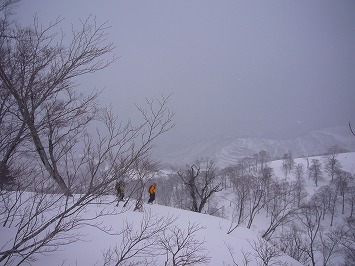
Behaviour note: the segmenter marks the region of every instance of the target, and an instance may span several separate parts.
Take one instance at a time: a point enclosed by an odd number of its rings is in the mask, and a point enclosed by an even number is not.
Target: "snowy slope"
[[[230,223],[226,220],[211,216],[158,205],[144,205],[144,212],[154,215],[167,217],[172,215],[178,219],[173,224],[186,231],[189,223],[197,223],[205,228],[196,233],[196,239],[204,242],[203,246],[208,252],[208,256],[211,258],[209,263],[204,265],[233,265],[233,261],[227,246],[229,246],[237,263],[242,263],[243,253],[250,253],[251,265],[256,265],[257,259],[252,255],[256,252],[251,248],[251,243],[258,240],[257,234],[251,230],[242,227],[238,228],[230,234],[226,234]],[[103,265],[103,258],[101,254],[119,243],[119,236],[105,234],[97,229],[88,226],[79,230],[84,235],[83,240],[60,248],[60,250],[52,253],[48,256],[40,256],[38,261],[32,264],[37,266],[58,265],[77,265],[81,266],[98,265]],[[121,214],[107,217],[103,221],[106,226],[112,226],[112,228],[119,231],[125,221],[138,223],[143,217],[144,213],[129,210]],[[302,265],[288,256],[280,256],[278,260],[289,263],[288,265]],[[156,257],[157,261],[153,265],[164,265],[165,256]],[[93,209],[90,211],[98,211]]]
[[[113,203],[108,205],[90,205],[86,212],[87,215],[98,212],[104,208],[109,212],[117,212],[117,214],[100,218],[101,226],[111,227],[112,232],[116,232],[120,231],[125,223],[132,223],[135,225],[134,230],[139,230],[140,223],[145,215],[150,214],[154,217],[172,217],[176,218],[172,226],[176,226],[186,232],[189,224],[196,224],[204,228],[197,231],[194,236],[199,242],[204,242],[202,246],[210,258],[210,262],[205,265],[233,265],[233,257],[238,265],[243,265],[244,253],[248,256],[251,265],[258,265],[259,259],[252,247],[253,243],[258,243],[260,234],[268,221],[262,213],[258,214],[256,220],[251,229],[248,229],[243,226],[238,227],[232,233],[226,234],[230,226],[230,221],[221,218],[163,206],[157,204],[151,205],[144,205],[144,212],[133,212],[131,209],[125,210],[121,207],[115,207]],[[96,265],[103,265],[103,254],[108,250],[113,248],[121,243],[121,236],[105,233],[92,226],[88,225],[73,232],[80,233],[82,240],[65,246],[61,246],[57,251],[44,255],[38,255],[38,261],[31,264],[37,266],[58,265],[77,265],[81,266]],[[342,165],[342,170],[355,174],[355,152],[349,153],[339,154],[338,158]],[[13,228],[0,227],[0,247],[13,237]],[[282,179],[284,175],[281,169],[282,160],[278,160],[270,163],[276,177]],[[277,258],[277,260],[288,263],[288,265],[302,265],[285,254]],[[310,194],[314,193],[316,189],[312,181],[306,178],[307,189]],[[150,265],[164,265],[166,256],[156,256],[154,264]],[[308,165],[306,158],[299,158],[294,160],[296,164]],[[229,205],[223,202],[225,195],[220,194],[218,204],[225,205],[227,211]],[[323,161],[323,157],[320,156],[308,158],[310,160],[315,158]],[[330,180],[325,178],[318,187],[326,183]],[[114,201],[113,195],[110,200]]]
[[[328,177],[324,170],[324,160],[325,160],[324,156],[313,156],[315,157],[299,158],[294,159],[295,165],[302,164],[305,170],[309,161],[310,164],[312,159],[318,159],[321,164],[321,170],[323,174],[323,178],[319,182],[318,187],[315,187],[314,182],[307,177],[307,172],[305,172],[306,189],[310,196],[314,194],[317,190],[323,186],[328,184],[330,180],[330,177]],[[355,173],[355,152],[346,153],[338,154],[337,158],[341,164],[343,170],[350,173],[354,175]],[[274,175],[280,179],[284,178],[284,174],[282,171],[282,160],[278,160],[270,162],[270,167],[274,169]]]
[[[258,242],[258,237],[268,221],[263,214],[258,215],[254,224],[250,230],[241,225],[230,234],[226,234],[230,226],[230,221],[220,218],[159,205],[144,205],[145,213],[150,212],[154,215],[167,217],[172,215],[178,219],[173,223],[180,228],[186,230],[189,223],[196,223],[204,228],[196,233],[196,237],[201,241],[205,241],[203,247],[207,250],[211,259],[208,265],[233,265],[233,259],[227,247],[229,247],[234,256],[235,262],[239,265],[243,265],[243,254],[249,254],[250,265],[258,265],[259,259],[255,256],[255,252],[250,245]],[[79,265],[92,265],[94,261],[100,265],[102,252],[109,247],[117,243],[117,236],[112,236],[106,235],[97,230],[87,230],[85,233],[87,242],[78,242],[69,246],[64,250],[42,260],[41,263],[35,265],[49,265],[55,261],[60,262],[63,258],[67,258],[66,265],[73,265],[74,261]],[[128,211],[119,215],[105,218],[105,224],[119,228],[125,220],[138,222],[143,217],[143,213]],[[355,174],[355,152],[339,154],[337,158],[341,163],[343,170]],[[313,182],[306,177],[306,187],[311,196],[318,188],[327,183],[330,179],[325,176],[324,180],[320,184],[316,189]],[[281,168],[282,163],[281,159],[270,163],[276,177],[282,179],[284,175]],[[283,256],[276,259],[291,265],[302,265],[288,256]],[[307,166],[307,158],[296,158],[294,163]],[[164,257],[158,257],[155,265],[164,265]],[[324,160],[321,155],[316,157],[309,157],[308,160],[315,159]],[[220,199],[220,204],[223,204],[223,195]],[[78,256],[78,254],[85,254],[85,256]]]
[[[220,167],[225,167],[235,163],[242,158],[255,154],[262,150],[267,151],[272,158],[280,158],[286,153],[291,151],[294,157],[309,156],[323,154],[331,146],[336,145],[349,151],[355,151],[355,139],[347,127],[341,126],[339,127],[329,128],[313,131],[306,135],[292,140],[277,140],[261,138],[243,138],[227,137],[199,143],[177,151],[173,151],[162,158],[160,158],[163,162],[174,165],[182,165],[192,162],[201,157],[208,157],[215,158]]]

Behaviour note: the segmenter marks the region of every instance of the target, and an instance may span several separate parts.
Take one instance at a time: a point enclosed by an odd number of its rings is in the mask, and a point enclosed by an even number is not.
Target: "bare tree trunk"
[[[303,206],[302,210],[299,216],[299,221],[304,225],[306,233],[307,241],[304,245],[303,249],[306,254],[311,261],[311,265],[315,266],[316,264],[316,252],[317,238],[320,232],[321,224],[321,212],[317,206],[313,205],[309,205],[307,206]]]
[[[349,127],[351,132],[355,137],[355,132],[353,130],[350,122],[349,123]]]
[[[29,129],[31,138],[36,151],[48,173],[59,186],[64,194],[70,196],[71,192],[57,168],[56,161],[50,160],[50,155],[45,146],[45,135],[41,136],[41,132],[47,129],[44,123],[46,110],[50,110],[52,106],[66,109],[71,100],[64,95],[74,90],[76,85],[70,80],[75,77],[100,70],[108,66],[115,59],[107,60],[100,59],[106,54],[110,54],[113,48],[111,44],[104,44],[106,26],[90,25],[89,19],[82,23],[82,29],[78,31],[73,31],[73,39],[67,48],[63,46],[60,39],[56,39],[56,34],[47,35],[50,30],[55,30],[60,21],[56,21],[45,28],[40,25],[35,17],[33,27],[25,30],[18,25],[4,22],[5,27],[1,29],[0,79],[3,89],[10,93],[18,107],[23,121]],[[57,123],[56,128],[66,128],[65,119]],[[79,116],[85,114],[78,110],[72,110],[72,115],[76,112]],[[53,113],[58,111],[53,109]]]

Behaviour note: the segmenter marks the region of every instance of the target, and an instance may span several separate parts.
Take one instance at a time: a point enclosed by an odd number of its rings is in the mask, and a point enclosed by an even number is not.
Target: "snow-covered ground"
[[[141,227],[141,222],[150,217],[151,221],[161,218],[171,217],[175,219],[173,223],[165,230],[169,231],[173,228],[180,228],[183,234],[187,232],[189,225],[195,224],[202,228],[194,233],[191,238],[202,244],[202,253],[207,255],[210,259],[209,263],[203,265],[244,265],[244,259],[248,258],[250,265],[259,265],[260,260],[252,246],[260,245],[260,230],[264,227],[267,220],[261,216],[258,217],[250,230],[241,225],[231,233],[227,234],[229,228],[231,224],[228,220],[204,214],[196,213],[164,206],[158,204],[150,205],[144,204],[143,208],[144,212],[135,212],[130,208],[125,209],[121,206],[116,207],[115,204],[103,206],[107,211],[118,211],[118,214],[100,217],[101,227],[111,228],[111,232],[120,232],[124,226],[132,223],[133,225],[131,233],[138,232]],[[121,247],[122,241],[122,235],[112,234],[108,234],[92,226],[88,225],[82,228],[76,230],[82,235],[80,241],[60,247],[57,251],[37,256],[37,260],[30,265],[46,266],[49,265],[77,265],[81,266],[96,265],[104,265],[104,259],[103,254],[106,254],[109,249],[113,250],[116,246]],[[343,167],[342,169],[353,174],[355,171],[355,153],[340,154],[338,158]],[[13,228],[8,228],[0,227],[0,248],[8,240],[12,239]],[[281,178],[285,178],[281,168],[282,161],[274,161],[269,164],[274,170],[275,176]],[[287,255],[282,255],[275,258],[274,262],[278,261],[286,263],[289,265],[302,265]],[[166,258],[166,254],[153,257],[154,261],[149,265],[164,265]],[[91,205],[87,210],[87,214],[100,212],[103,207],[99,205]],[[310,193],[316,190],[313,182],[306,177],[307,188]],[[304,158],[295,159],[295,163],[307,165],[307,160]],[[319,187],[327,182],[327,177],[323,182]],[[324,157],[313,157],[320,160]]]
[[[196,233],[195,238],[204,242],[202,247],[206,249],[207,256],[210,257],[210,261],[207,265],[233,265],[233,259],[229,251],[230,249],[238,265],[242,265],[243,257],[243,253],[247,255],[251,261],[251,265],[257,265],[258,258],[254,257],[255,253],[251,246],[254,243],[258,243],[258,235],[253,231],[240,226],[230,234],[226,234],[231,223],[224,219],[203,214],[200,214],[159,205],[144,205],[144,212],[134,212],[130,210],[120,214],[104,218],[104,224],[111,227],[115,230],[120,230],[125,222],[139,223],[147,213],[157,218],[173,216],[177,218],[173,224],[186,231],[188,228],[189,223],[196,223],[203,228]],[[89,226],[82,228],[80,233],[84,235],[83,240],[60,248],[60,250],[44,256],[40,256],[38,261],[32,264],[41,266],[54,265],[103,265],[103,253],[109,249],[120,243],[120,236],[106,234],[95,228]],[[288,256],[282,256],[277,259],[290,265],[302,265]],[[155,258],[157,260],[151,265],[164,265],[166,257],[163,255]]]
[[[105,217],[101,219],[101,226],[111,227],[112,232],[122,230],[123,226],[131,223],[135,224],[137,232],[140,230],[140,222],[148,216],[153,220],[166,217],[177,218],[169,228],[176,226],[184,232],[187,231],[189,224],[195,224],[201,227],[192,237],[202,243],[202,253],[207,255],[210,259],[209,263],[203,265],[234,265],[231,253],[238,265],[242,265],[243,257],[243,253],[250,259],[251,265],[255,265],[259,259],[255,257],[255,253],[251,245],[259,243],[258,235],[252,230],[243,227],[239,227],[231,233],[226,234],[231,223],[227,220],[212,216],[154,204],[155,205],[144,205],[144,212],[135,212],[131,210],[127,210],[119,214]],[[37,256],[38,260],[30,265],[46,266],[51,265],[77,265],[81,266],[98,265],[103,265],[103,254],[111,248],[112,249],[122,241],[122,236],[107,234],[96,228],[91,226],[87,226],[79,229],[82,236],[80,241],[60,247],[57,251]],[[12,229],[0,227],[1,242],[7,239],[11,239]],[[281,256],[276,259],[289,264],[287,265],[302,265],[288,256]],[[164,265],[166,258],[165,254],[160,256],[156,256],[150,265]],[[120,211],[124,207],[115,207],[113,203],[112,206],[105,207],[107,211],[115,209]],[[90,208],[90,212],[98,212],[102,207],[94,205]]]

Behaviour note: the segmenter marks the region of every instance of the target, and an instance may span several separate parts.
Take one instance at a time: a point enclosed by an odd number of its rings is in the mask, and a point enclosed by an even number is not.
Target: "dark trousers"
[[[153,202],[155,199],[155,193],[150,193],[150,197],[148,201],[148,203],[153,203]]]
[[[122,201],[124,197],[124,193],[121,191],[117,191],[117,195],[118,201]]]

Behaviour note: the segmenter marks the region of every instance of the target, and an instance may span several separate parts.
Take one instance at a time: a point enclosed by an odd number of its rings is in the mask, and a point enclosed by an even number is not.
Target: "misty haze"
[[[355,18],[355,3],[351,1],[289,1],[275,2],[223,1],[110,1],[103,4],[96,1],[85,1],[85,7],[79,1],[73,2],[35,0],[30,2],[22,1],[17,15],[23,23],[32,23],[34,13],[40,18],[41,23],[46,24],[58,17],[64,18],[63,26],[70,30],[71,24],[84,19],[93,14],[99,23],[107,22],[109,26],[107,39],[115,44],[115,53],[118,60],[105,70],[79,81],[84,90],[103,89],[103,105],[111,104],[122,119],[133,118],[137,115],[134,103],[141,104],[146,99],[172,94],[169,106],[175,113],[175,128],[161,139],[166,146],[174,148],[217,137],[233,136],[240,137],[259,137],[275,139],[290,139],[299,137],[313,130],[346,125],[354,119],[355,77],[355,36],[354,32]]]

